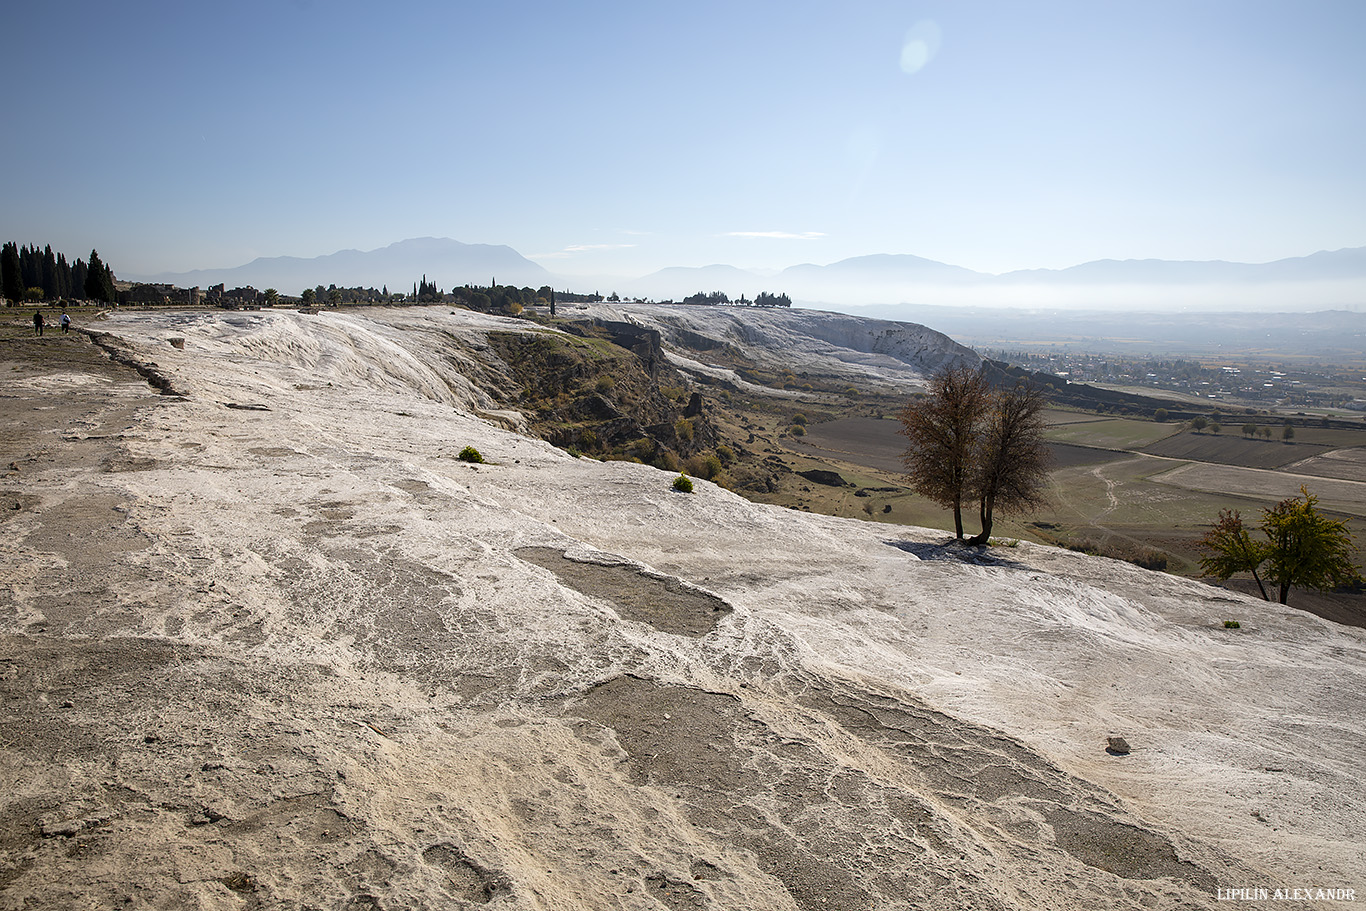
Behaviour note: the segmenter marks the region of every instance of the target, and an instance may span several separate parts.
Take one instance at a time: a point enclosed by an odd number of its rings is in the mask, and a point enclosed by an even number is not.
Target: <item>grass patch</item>
[[[1046,437],[1050,442],[1066,443],[1110,449],[1141,449],[1177,432],[1177,428],[1169,424],[1119,418],[1067,423],[1060,426],[1051,426],[1046,433]]]

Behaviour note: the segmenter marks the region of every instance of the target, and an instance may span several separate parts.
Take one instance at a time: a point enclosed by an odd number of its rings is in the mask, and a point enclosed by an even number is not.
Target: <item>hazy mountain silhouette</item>
[[[291,295],[316,285],[387,287],[394,292],[406,291],[423,275],[442,288],[493,282],[587,292],[617,290],[629,297],[676,301],[696,292],[723,291],[733,298],[752,297],[760,291],[787,292],[799,305],[831,308],[905,304],[989,307],[1140,308],[1151,310],[1265,310],[1298,311],[1353,308],[1366,304],[1366,247],[1342,249],[1258,264],[1219,261],[1097,260],[1062,269],[1019,270],[996,275],[907,254],[881,254],[853,257],[825,265],[798,264],[776,273],[759,273],[720,263],[701,267],[669,267],[642,277],[554,275],[511,248],[430,237],[406,240],[372,251],[346,250],[309,259],[293,257],[262,258],[235,268],[121,277],[203,287],[219,283],[274,288]]]
[[[958,282],[989,281],[993,276],[961,267],[907,254],[876,254],[845,259],[826,266],[802,264],[787,268],[780,274],[780,278],[801,281],[832,279],[837,281],[852,278],[865,278],[883,281],[891,279]]]
[[[1153,259],[1133,260],[1098,260],[1059,270],[1023,270],[1006,273],[995,278],[1002,282],[1073,282],[1107,284],[1114,283],[1186,283],[1284,281],[1312,281],[1366,278],[1366,248],[1348,248],[1335,251],[1323,251],[1304,257],[1289,258],[1267,263],[1255,264],[1220,261],[1173,261]]]
[[[388,287],[394,293],[406,291],[424,275],[443,289],[470,283],[484,285],[493,282],[539,287],[553,282],[553,275],[506,245],[467,244],[447,238],[426,237],[405,240],[372,251],[344,250],[333,254],[310,258],[284,256],[261,258],[237,267],[145,276],[126,276],[132,280],[164,282],[184,287],[208,287],[222,282],[230,287],[251,285],[261,290],[271,286],[286,294],[297,294],[305,288],[333,284],[344,287]]]

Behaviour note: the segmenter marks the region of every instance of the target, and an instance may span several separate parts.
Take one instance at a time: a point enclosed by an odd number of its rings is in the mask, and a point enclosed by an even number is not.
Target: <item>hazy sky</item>
[[[989,272],[1072,265],[1097,258],[1227,259],[1254,263],[1366,243],[1366,2],[1199,0],[1120,2],[583,2],[131,2],[38,0],[5,5],[0,77],[6,93],[0,240],[47,244],[74,257],[96,247],[117,274],[234,266],[262,255],[312,256],[427,235],[511,246],[557,273],[640,275],[667,265],[731,264],[758,270],[873,253],[909,253]]]

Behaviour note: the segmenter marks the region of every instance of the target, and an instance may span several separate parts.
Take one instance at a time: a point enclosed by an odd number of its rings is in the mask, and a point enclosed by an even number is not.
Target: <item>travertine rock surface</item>
[[[1025,544],[978,553],[945,546],[941,532],[836,519],[757,505],[700,480],[691,496],[671,490],[672,476],[643,465],[577,459],[525,435],[470,378],[487,330],[526,324],[434,308],[327,313],[117,314],[98,328],[181,395],[163,395],[79,336],[7,340],[0,357],[0,507],[0,908],[591,909],[1215,908],[1225,887],[1365,889],[1366,639],[1359,630],[1126,564]],[[488,460],[476,466],[455,458],[469,444]],[[1106,752],[1110,737],[1124,737],[1129,754]]]

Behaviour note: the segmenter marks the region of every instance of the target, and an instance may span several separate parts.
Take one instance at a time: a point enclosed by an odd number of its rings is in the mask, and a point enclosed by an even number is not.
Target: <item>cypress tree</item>
[[[88,268],[82,259],[78,258],[72,268],[71,287],[73,294],[79,294],[82,298],[86,297],[84,290],[88,275]]]
[[[58,274],[56,257],[49,243],[44,250],[42,260],[42,286],[44,293],[44,299],[48,301],[56,301],[61,297],[60,282]]]
[[[73,296],[73,288],[71,282],[71,268],[65,258],[64,254],[60,253],[57,256],[57,265],[59,292],[62,298],[69,298]]]
[[[24,286],[22,279],[22,269],[18,246],[12,241],[5,244],[0,252],[0,292],[13,305],[22,299]]]
[[[90,261],[88,265],[84,288],[86,295],[89,299],[107,302],[112,302],[117,298],[113,283],[112,273],[99,258],[96,250],[92,249]]]
[[[20,251],[22,267],[22,277],[24,288],[41,287],[42,283],[41,257],[37,250],[26,245]]]

